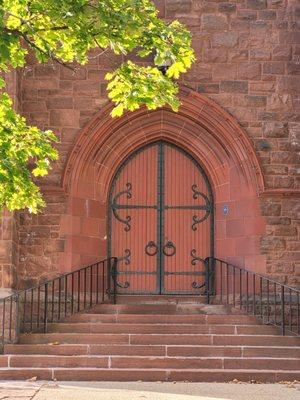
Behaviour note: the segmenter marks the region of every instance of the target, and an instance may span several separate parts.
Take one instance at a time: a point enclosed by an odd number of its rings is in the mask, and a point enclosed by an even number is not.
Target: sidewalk
[[[165,383],[157,382],[153,383],[135,382],[28,382],[0,381],[0,400],[81,400],[85,399],[92,400],[197,400],[300,400],[300,384],[289,385],[285,384],[251,384],[243,383],[239,384],[229,383],[187,383],[181,382],[175,383]]]

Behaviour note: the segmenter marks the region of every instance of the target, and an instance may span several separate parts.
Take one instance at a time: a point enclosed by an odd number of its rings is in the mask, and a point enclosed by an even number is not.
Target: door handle
[[[167,241],[163,248],[163,254],[166,256],[170,257],[176,254],[176,248],[172,241]]]
[[[147,245],[145,247],[145,253],[150,256],[155,256],[158,252],[158,247],[154,241],[149,241]]]

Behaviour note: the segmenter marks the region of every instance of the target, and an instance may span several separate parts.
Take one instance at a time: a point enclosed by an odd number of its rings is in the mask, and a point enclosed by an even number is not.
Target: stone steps
[[[214,305],[210,306],[194,303],[183,304],[171,303],[101,305],[92,309],[87,313],[79,313],[60,323],[48,323],[48,333],[21,333],[18,344],[5,345],[4,355],[0,357],[0,379],[27,379],[35,376],[39,379],[77,380],[180,381],[218,381],[222,382],[237,379],[244,381],[254,380],[266,382],[300,379],[300,338],[293,336],[281,337],[278,327],[262,325],[255,317],[231,313],[226,307]]]

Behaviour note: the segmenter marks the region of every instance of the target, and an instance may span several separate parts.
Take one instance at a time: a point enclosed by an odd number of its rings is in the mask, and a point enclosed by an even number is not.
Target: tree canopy
[[[153,54],[153,63],[135,63],[129,60],[120,64],[117,68],[106,75],[108,96],[115,104],[112,116],[121,116],[126,109],[132,111],[144,105],[151,110],[167,104],[176,112],[180,104],[177,97],[178,89],[176,82],[181,73],[186,72],[194,60],[194,53],[191,47],[191,36],[189,31],[176,20],[168,23],[158,17],[158,10],[150,0],[0,0],[0,70],[4,73],[12,69],[25,66],[27,53],[32,52],[40,63],[45,63],[51,60],[70,68],[69,63],[87,64],[90,49],[99,48],[105,51],[110,48],[115,54],[129,54],[134,53],[142,59]],[[57,138],[50,130],[44,131],[27,125],[26,120],[13,109],[12,101],[5,91],[5,80],[0,77],[0,85],[3,89],[0,98],[0,208],[6,207],[11,210],[26,208],[31,212],[37,212],[44,202],[38,187],[34,181],[36,177],[46,175],[49,171],[52,161],[58,159],[58,154],[53,145]],[[166,73],[160,69],[161,65],[169,65]]]

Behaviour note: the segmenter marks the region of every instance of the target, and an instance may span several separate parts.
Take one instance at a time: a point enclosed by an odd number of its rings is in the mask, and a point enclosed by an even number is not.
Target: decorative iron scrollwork
[[[158,252],[158,247],[154,241],[149,241],[147,245],[145,247],[145,253],[150,256],[153,256],[157,254]],[[152,251],[150,250],[153,249]]]
[[[192,258],[191,263],[191,264],[195,266],[197,263],[198,262],[206,262],[201,257],[197,256],[197,254],[196,249],[192,249],[190,254]],[[205,286],[205,281],[203,284],[199,284],[195,281],[193,281],[191,285],[194,289],[199,289]]]
[[[204,259],[201,259],[203,258],[197,256],[196,251],[196,249],[192,249],[190,254],[192,258],[191,263],[191,264],[195,266],[197,263],[198,262],[203,262],[204,264]]]
[[[120,216],[117,211],[118,207],[119,206],[118,201],[121,196],[126,195],[127,199],[131,199],[132,197],[132,191],[131,193],[132,188],[132,184],[128,182],[126,184],[126,190],[124,190],[120,192],[113,198],[112,203],[112,210],[113,214],[117,220],[124,224],[125,224],[124,231],[128,232],[131,228],[130,221],[131,223],[131,218],[128,214],[125,218],[120,217]]]
[[[129,249],[125,249],[124,252],[124,256],[118,258],[119,263],[120,261],[124,261],[125,265],[129,265],[131,262],[131,250]]]
[[[191,226],[192,230],[195,231],[197,230],[197,225],[202,222],[206,219],[207,219],[210,213],[210,211],[206,211],[205,215],[202,218],[196,215],[193,215],[192,220],[193,218],[193,222]]]
[[[124,284],[120,283],[117,278],[118,274],[117,266],[115,265],[113,269],[111,271],[111,275],[115,285],[116,286],[120,288],[126,289],[127,288],[130,286],[130,283],[127,281],[124,282]],[[121,259],[126,259],[125,263],[125,265],[128,257],[127,255],[128,253],[126,255],[126,250],[127,250],[131,251],[128,249],[126,249],[125,252],[125,257],[121,257]],[[120,261],[120,258],[119,259]]]
[[[201,221],[201,217],[200,219],[196,214],[195,216],[194,214],[192,218],[194,222],[192,223],[191,228],[194,231],[198,230],[197,229],[197,223],[198,225]]]
[[[124,284],[122,284],[118,281],[116,280],[115,282],[117,287],[118,286],[120,288],[127,289],[130,285],[131,284],[127,281],[124,282]]]
[[[192,230],[195,231],[197,230],[197,225],[205,220],[209,217],[211,210],[211,205],[209,199],[204,193],[200,192],[199,188],[198,188],[197,184],[193,184],[191,188],[193,193],[193,199],[197,200],[200,196],[201,197],[204,199],[205,203],[205,215],[202,217],[195,215],[191,218],[193,218],[193,223],[191,226]]]
[[[163,253],[164,255],[169,257],[174,256],[176,252],[176,248],[174,244],[172,243],[174,242],[168,241],[167,242],[164,246],[163,249]],[[170,250],[172,251],[169,251]]]
[[[192,282],[191,286],[195,289],[199,289],[205,286],[205,283],[201,284],[198,284],[198,283],[194,281],[195,282]]]
[[[193,192],[193,199],[195,199],[195,200],[199,198],[200,197],[204,198],[206,201],[207,197],[207,196],[201,192],[200,191],[197,184],[193,184],[191,188]]]

